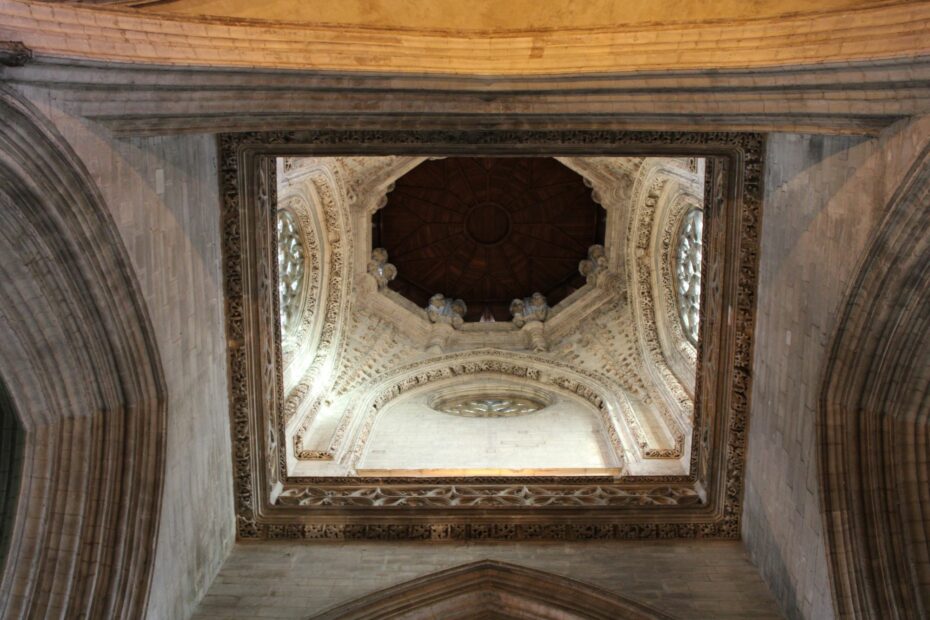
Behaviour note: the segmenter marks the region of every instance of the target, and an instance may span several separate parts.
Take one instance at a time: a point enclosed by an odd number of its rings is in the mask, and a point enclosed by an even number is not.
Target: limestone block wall
[[[768,139],[752,401],[742,534],[748,551],[788,618],[832,618],[834,614],[822,527],[816,427],[824,364],[840,309],[861,259],[884,212],[886,204],[922,146],[930,139],[930,122],[926,118],[897,123],[876,139],[785,134],[771,134]]]
[[[52,121],[82,159],[98,185],[118,227],[133,264],[157,338],[168,391],[167,458],[158,541],[148,618],[187,618],[224,561],[234,540],[231,458],[220,263],[219,206],[215,136],[195,135],[117,140],[98,125],[71,114],[52,91],[30,88],[23,91]]]
[[[330,543],[298,544],[269,542],[237,545],[193,617],[199,620],[210,618],[308,618],[325,609],[437,571],[484,559],[503,561],[575,579],[665,611],[676,618],[757,619],[781,617],[772,598],[738,541],[652,541],[646,542],[430,544],[418,543]]]

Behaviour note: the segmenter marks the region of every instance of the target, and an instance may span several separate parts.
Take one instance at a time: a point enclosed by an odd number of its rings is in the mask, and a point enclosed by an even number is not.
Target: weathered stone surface
[[[497,560],[574,579],[647,605],[679,619],[774,619],[780,616],[768,591],[737,542],[683,542],[603,543],[439,544],[406,543],[304,544],[270,543],[237,545],[193,618],[197,619],[216,618],[306,618],[338,604],[440,570],[483,559]]]
[[[792,618],[831,618],[834,613],[823,530],[816,427],[823,369],[839,309],[855,275],[856,266],[872,238],[888,200],[922,144],[930,138],[930,122],[926,119],[897,125],[877,140],[778,134],[770,136],[768,143],[758,315],[754,369],[753,411],[750,424],[743,534],[748,550],[787,615]]]
[[[152,618],[182,618],[188,615],[222,564],[233,541],[232,482],[222,308],[223,304],[219,260],[219,207],[215,137],[206,135],[148,138],[125,140],[115,139],[96,125],[70,115],[59,107],[54,92],[29,89],[27,95],[40,105],[81,159],[96,182],[128,252],[156,336],[168,391],[164,485],[148,612]]]

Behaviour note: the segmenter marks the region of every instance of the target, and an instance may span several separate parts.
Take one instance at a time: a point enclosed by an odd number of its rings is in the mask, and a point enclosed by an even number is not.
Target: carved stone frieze
[[[644,488],[624,489],[611,485],[592,484],[567,488],[563,485],[529,484],[477,484],[473,481],[450,485],[442,490],[415,488],[411,489],[400,486],[379,486],[361,489],[354,485],[321,487],[306,485],[289,487],[279,496],[278,503],[283,506],[317,507],[326,506],[412,507],[417,506],[486,508],[522,506],[553,507],[575,506],[579,507],[592,506],[694,505],[700,503],[700,496],[693,489],[660,485]]]

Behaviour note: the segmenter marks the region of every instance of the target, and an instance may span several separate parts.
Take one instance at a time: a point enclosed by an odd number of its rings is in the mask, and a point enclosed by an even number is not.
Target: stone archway
[[[930,395],[930,233],[930,149],[928,145],[896,193],[845,303],[825,371],[819,427],[820,469],[829,559],[837,616],[847,618],[916,618],[930,615]]]
[[[483,560],[430,574],[360,598],[315,616],[313,620],[366,620],[378,618],[401,618],[407,620],[441,618],[447,620],[497,619],[532,620],[670,620],[670,616],[614,594],[565,577],[497,561]]]
[[[156,542],[165,455],[166,389],[154,335],[123,244],[91,178],[67,143],[36,110],[6,87],[0,87],[0,373],[25,429],[24,461],[13,535],[0,589],[0,616],[7,618],[35,617],[104,618],[140,617],[144,614]]]

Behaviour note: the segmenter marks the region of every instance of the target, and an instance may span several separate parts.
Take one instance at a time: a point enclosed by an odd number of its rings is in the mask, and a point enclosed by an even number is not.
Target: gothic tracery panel
[[[683,333],[692,344],[697,345],[700,315],[701,281],[701,266],[703,258],[703,213],[700,209],[692,208],[684,216],[680,224],[675,255],[675,271],[678,312]]]
[[[279,210],[277,214],[277,252],[279,301],[281,328],[284,335],[289,335],[300,317],[305,275],[305,257],[304,248],[298,224],[294,216],[288,210]]]

